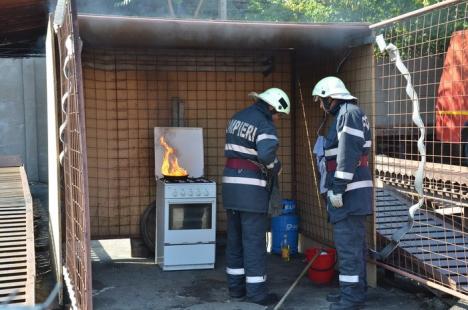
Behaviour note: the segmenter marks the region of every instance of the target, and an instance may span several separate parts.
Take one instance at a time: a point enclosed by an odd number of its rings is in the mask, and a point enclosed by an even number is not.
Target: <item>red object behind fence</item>
[[[439,86],[436,107],[436,136],[438,140],[445,142],[461,142],[461,132],[465,122],[468,122],[468,39],[468,31],[463,30],[454,32],[451,37],[450,43],[446,55],[443,69]]]

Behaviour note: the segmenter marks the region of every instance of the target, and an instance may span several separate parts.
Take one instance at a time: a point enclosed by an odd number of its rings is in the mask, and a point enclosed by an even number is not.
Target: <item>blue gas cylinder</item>
[[[271,252],[279,254],[281,253],[282,242],[283,244],[286,234],[286,239],[290,249],[290,254],[296,254],[298,251],[298,227],[299,217],[296,215],[283,215],[272,217],[271,227],[272,233],[272,245]]]
[[[287,199],[283,199],[282,202],[282,206],[283,206],[282,210],[282,214],[295,214],[296,204],[295,200]]]

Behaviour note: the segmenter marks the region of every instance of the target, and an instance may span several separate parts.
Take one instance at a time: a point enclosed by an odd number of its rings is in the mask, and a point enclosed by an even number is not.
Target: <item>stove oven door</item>
[[[216,202],[215,198],[199,199],[170,199],[166,200],[165,205],[166,210],[165,215],[165,237],[164,243],[167,245],[184,244],[205,243],[215,243],[216,219]]]

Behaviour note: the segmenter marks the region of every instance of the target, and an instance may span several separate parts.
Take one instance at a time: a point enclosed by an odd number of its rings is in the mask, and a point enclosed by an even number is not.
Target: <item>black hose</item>
[[[156,222],[155,216],[156,210],[156,201],[153,201],[146,209],[142,215],[140,219],[140,232],[144,243],[153,254],[155,251],[155,232],[156,226],[155,228]]]

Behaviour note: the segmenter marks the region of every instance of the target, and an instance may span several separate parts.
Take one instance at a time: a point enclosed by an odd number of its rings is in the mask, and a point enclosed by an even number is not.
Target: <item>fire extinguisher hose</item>
[[[404,77],[407,82],[405,90],[412,103],[413,110],[412,113],[412,119],[414,123],[419,129],[419,137],[417,145],[421,158],[415,176],[414,187],[419,196],[419,201],[408,209],[408,221],[400,228],[393,233],[391,237],[390,243],[386,245],[383,249],[378,252],[371,252],[375,259],[380,260],[386,259],[398,246],[401,240],[412,228],[414,224],[414,216],[416,211],[419,210],[424,203],[424,193],[423,189],[424,171],[426,160],[426,150],[424,142],[425,134],[425,127],[420,115],[419,100],[411,81],[411,76],[407,68],[402,61],[398,49],[395,45],[386,43],[383,35],[376,36],[376,42],[379,48],[382,53],[386,51],[389,55],[392,62],[394,62],[396,67]]]

